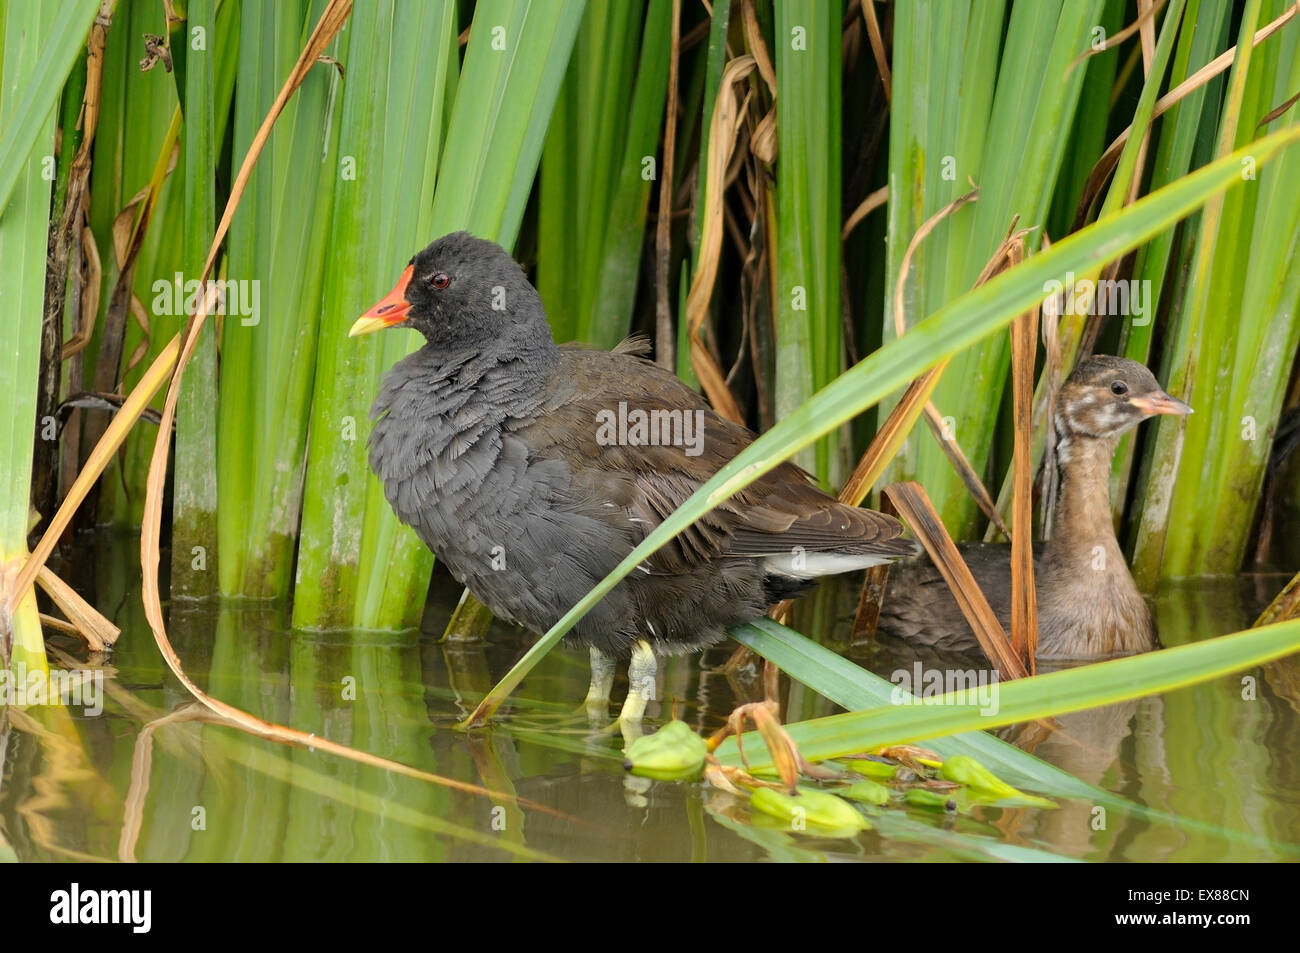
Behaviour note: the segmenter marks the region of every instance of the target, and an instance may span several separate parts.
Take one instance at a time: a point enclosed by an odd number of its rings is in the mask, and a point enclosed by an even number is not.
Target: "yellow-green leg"
[[[590,654],[591,674],[589,688],[584,704],[589,717],[593,719],[603,719],[608,717],[608,709],[615,672],[616,663],[613,657],[605,654],[593,645],[589,650]]]
[[[629,689],[618,719],[621,724],[639,724],[643,718],[647,702],[654,699],[657,662],[653,649],[647,641],[641,639],[633,649],[628,669]]]

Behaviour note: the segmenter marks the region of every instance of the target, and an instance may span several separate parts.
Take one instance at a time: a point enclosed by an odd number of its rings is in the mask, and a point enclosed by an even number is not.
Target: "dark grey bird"
[[[436,240],[412,259],[394,290],[353,325],[352,336],[398,325],[419,331],[427,343],[388,371],[373,407],[369,459],[391,506],[459,580],[498,617],[543,633],[713,474],[753,441],[753,433],[715,414],[696,392],[625,344],[611,352],[555,344],[538,294],[516,262],[500,246],[459,231]],[[593,668],[587,708],[607,710],[616,659],[629,658],[630,689],[619,719],[639,722],[655,678],[656,655],[696,651],[724,639],[727,628],[760,617],[772,604],[810,588],[818,576],[858,569],[917,552],[898,521],[878,512],[842,504],[820,490],[804,470],[783,463],[702,518],[619,583],[571,632],[569,641],[590,647]]]
[[[1055,420],[1060,487],[1054,509],[1052,539],[1035,546],[1035,588],[1038,610],[1038,659],[1080,659],[1147,651],[1157,646],[1155,626],[1149,610],[1132,577],[1115,536],[1109,497],[1111,462],[1121,435],[1155,415],[1190,415],[1190,406],[1164,392],[1149,369],[1134,361],[1100,354],[1080,363],[1060,389]],[[879,628],[913,642],[953,651],[979,651],[978,642],[937,569],[925,558],[893,567],[881,609]],[[958,548],[1004,628],[1009,629],[1011,598],[1010,546],[1004,544],[962,544]]]

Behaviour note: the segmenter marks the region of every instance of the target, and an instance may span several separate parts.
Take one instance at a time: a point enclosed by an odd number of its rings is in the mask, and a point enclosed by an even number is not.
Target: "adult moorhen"
[[[1035,545],[1035,584],[1038,613],[1038,658],[1086,658],[1147,651],[1157,646],[1154,620],[1129,571],[1114,534],[1109,496],[1111,462],[1120,436],[1155,414],[1191,414],[1191,407],[1163,392],[1149,369],[1129,359],[1097,355],[1079,364],[1060,390],[1055,419],[1060,486],[1053,516],[1053,535],[1045,545]],[[892,569],[878,622],[881,629],[908,640],[951,651],[979,651],[978,643],[937,569],[927,560],[913,560]],[[975,543],[958,547],[1004,628],[1010,626],[1010,546]]]
[[[718,469],[751,443],[753,433],[716,415],[693,390],[625,345],[608,352],[555,344],[539,295],[510,255],[493,243],[459,231],[436,240],[412,259],[393,291],[354,324],[350,336],[401,325],[418,330],[428,343],[388,371],[373,407],[369,459],[398,518],[410,525],[458,580],[498,617],[543,633]],[[697,650],[722,640],[728,627],[755,619],[774,603],[809,588],[817,577],[869,566],[918,552],[898,521],[877,512],[841,504],[821,491],[805,472],[788,463],[778,466],[705,516],[616,586],[569,634],[570,641],[590,647],[593,667],[587,710],[606,711],[616,658],[629,658],[629,690],[619,721],[639,722],[655,676],[656,656]]]

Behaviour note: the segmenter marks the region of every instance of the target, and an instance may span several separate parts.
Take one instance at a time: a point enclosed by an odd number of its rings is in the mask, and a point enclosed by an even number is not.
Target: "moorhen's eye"
[[[1124,396],[1128,391],[1128,386],[1122,381],[1117,380],[1112,383],[1110,388],[1113,394],[1117,396]]]
[[[450,277],[444,273],[436,273],[428,279],[430,285],[437,290],[444,290],[450,283]]]

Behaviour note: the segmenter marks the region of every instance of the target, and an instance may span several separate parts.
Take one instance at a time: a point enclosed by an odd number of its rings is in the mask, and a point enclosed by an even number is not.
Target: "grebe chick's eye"
[[[1111,392],[1117,396],[1122,396],[1127,394],[1129,387],[1122,381],[1116,380],[1110,385]]]

